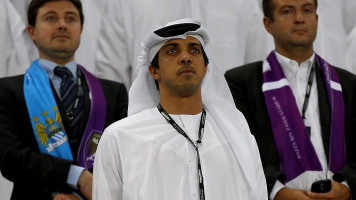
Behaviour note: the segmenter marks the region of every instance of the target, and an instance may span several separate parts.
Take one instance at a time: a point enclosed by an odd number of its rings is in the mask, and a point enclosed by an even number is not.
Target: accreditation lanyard
[[[185,132],[170,116],[163,108],[160,104],[157,107],[157,108],[161,114],[172,126],[172,127],[176,129],[178,133],[179,133],[186,138],[196,151],[197,156],[198,174],[199,184],[200,200],[205,200],[204,185],[203,176],[202,172],[200,159],[199,148],[202,144],[202,140],[204,133],[204,129],[206,116],[206,112],[204,108],[203,109],[201,117],[198,135],[198,140],[194,143]]]
[[[315,60],[314,58],[309,76],[308,82],[307,85],[305,97],[302,109],[302,118],[305,123],[306,118],[305,117],[305,113],[307,109],[310,97],[313,81],[314,77],[315,65]],[[309,134],[309,137],[311,134],[311,127],[307,127],[306,125],[307,130]]]
[[[76,96],[75,102],[71,109],[66,113],[68,118],[70,121],[74,119],[74,115],[75,111],[77,108],[80,98],[84,96],[83,85],[82,87],[81,79],[82,73],[80,69],[78,67],[77,72],[77,84],[78,90]]]

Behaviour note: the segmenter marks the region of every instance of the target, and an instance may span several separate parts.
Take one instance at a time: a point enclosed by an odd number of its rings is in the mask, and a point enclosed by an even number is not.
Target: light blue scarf
[[[40,65],[38,60],[35,60],[26,71],[24,81],[24,95],[32,126],[34,134],[38,144],[41,153],[49,154],[60,158],[73,160],[73,158],[67,135],[64,129],[63,123],[51,87],[49,78],[45,70]]]

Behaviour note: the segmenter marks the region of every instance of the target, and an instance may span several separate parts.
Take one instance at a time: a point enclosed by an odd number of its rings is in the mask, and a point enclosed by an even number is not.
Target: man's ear
[[[263,23],[265,27],[266,30],[272,35],[273,35],[273,30],[272,25],[273,23],[271,19],[267,17],[264,17],[263,19]]]
[[[151,65],[149,67],[149,71],[151,75],[155,80],[159,80],[160,78],[160,76],[159,69],[158,69],[155,67]]]
[[[34,30],[35,32],[35,27],[31,25],[28,25],[27,27],[27,31],[29,35],[33,42],[35,42],[35,37]]]

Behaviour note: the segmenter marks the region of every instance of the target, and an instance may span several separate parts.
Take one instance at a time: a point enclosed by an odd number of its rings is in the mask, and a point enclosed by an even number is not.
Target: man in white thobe
[[[250,133],[248,126],[244,117],[234,106],[231,94],[223,77],[209,61],[206,52],[209,39],[206,31],[199,22],[191,19],[182,19],[169,23],[165,27],[158,26],[153,29],[142,43],[144,54],[138,58],[139,73],[130,91],[129,112],[130,116],[109,126],[101,138],[95,158],[93,184],[93,199],[125,199],[136,200],[141,199],[170,200],[181,199],[239,199],[260,200],[267,199],[267,192],[265,179],[257,146],[254,138]]]

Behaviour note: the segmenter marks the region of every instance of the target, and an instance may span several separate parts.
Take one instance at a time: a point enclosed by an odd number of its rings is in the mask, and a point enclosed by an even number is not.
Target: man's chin
[[[71,50],[70,52],[68,48],[56,48],[55,50],[54,48],[54,52],[59,53],[67,53],[72,52]]]
[[[194,95],[198,89],[200,85],[199,84],[191,83],[187,83],[183,84],[175,87],[177,88],[175,89],[177,93],[181,96],[188,97]]]
[[[311,41],[308,39],[297,39],[299,40],[295,40],[291,42],[292,45],[298,47],[307,47],[312,45],[313,43],[313,41]]]

